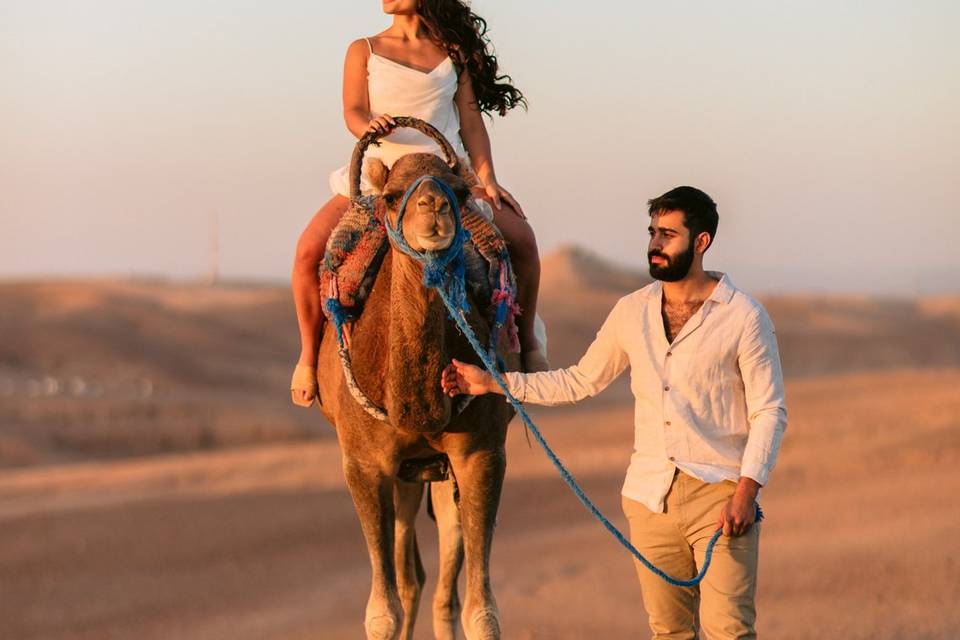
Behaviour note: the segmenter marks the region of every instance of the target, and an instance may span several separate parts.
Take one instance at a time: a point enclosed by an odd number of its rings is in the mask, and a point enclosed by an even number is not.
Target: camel
[[[417,469],[417,463],[443,454],[449,462],[450,480],[432,482],[430,494],[439,534],[440,569],[433,605],[434,634],[440,640],[456,639],[459,618],[467,640],[500,639],[500,618],[490,583],[489,562],[493,531],[506,466],[505,439],[513,409],[496,395],[477,397],[459,414],[440,386],[441,371],[453,358],[479,364],[479,359],[452,322],[438,294],[424,286],[422,265],[391,245],[361,315],[351,328],[350,353],[356,382],[371,401],[386,411],[386,422],[369,415],[350,394],[340,362],[336,331],[326,331],[319,350],[319,397],[323,413],[335,427],[342,453],[343,471],[365,536],[372,570],[372,582],[364,620],[368,640],[411,639],[425,578],[413,525],[426,485],[416,477],[398,478],[404,467]],[[402,195],[419,176],[432,175],[448,184],[463,207],[469,193],[468,172],[446,143],[447,163],[434,154],[416,153],[399,158],[390,170],[376,162],[368,173],[382,187],[388,221],[395,224]],[[442,252],[455,234],[455,223],[447,197],[433,180],[423,181],[408,201],[401,229],[411,249]],[[472,300],[468,319],[483,344],[487,344],[490,328],[482,312],[488,302]],[[359,192],[359,168],[365,146],[376,137],[368,133],[354,153],[352,174]],[[518,369],[520,359],[501,342],[498,352],[510,371]],[[456,583],[465,559],[465,596],[461,607]]]

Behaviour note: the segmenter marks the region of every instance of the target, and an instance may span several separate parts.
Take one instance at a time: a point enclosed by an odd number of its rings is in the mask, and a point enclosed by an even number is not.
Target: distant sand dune
[[[67,280],[0,283],[0,423],[0,467],[78,461],[329,437],[333,432],[310,413],[299,410],[286,401],[291,365],[299,349],[291,296],[285,287],[244,284],[217,286],[156,281]],[[885,368],[960,367],[960,296],[906,300],[840,296],[789,295],[762,299],[776,322],[786,376],[804,376]],[[648,275],[619,267],[577,247],[566,247],[544,258],[541,313],[548,324],[551,362],[557,367],[572,364],[580,357],[617,298],[650,282]],[[622,382],[606,395],[613,400],[628,396],[628,389]]]

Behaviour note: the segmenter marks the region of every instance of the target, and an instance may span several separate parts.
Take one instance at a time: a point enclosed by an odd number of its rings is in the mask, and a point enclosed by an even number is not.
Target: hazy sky
[[[861,291],[897,294],[960,292],[960,258],[953,237],[960,228],[960,3],[926,1],[589,2],[476,0],[473,8],[488,19],[502,68],[529,97],[530,112],[514,112],[490,126],[498,175],[525,206],[544,252],[573,241],[626,265],[645,265],[645,200],[681,183],[699,186],[718,200],[722,222],[706,266],[727,271],[738,285],[757,291]],[[200,275],[208,271],[212,213],[220,215],[221,272],[228,277],[286,279],[299,230],[329,196],[327,173],[348,161],[353,142],[342,122],[340,96],[342,59],[349,41],[388,26],[379,1],[127,0],[0,0],[0,277],[49,274]]]

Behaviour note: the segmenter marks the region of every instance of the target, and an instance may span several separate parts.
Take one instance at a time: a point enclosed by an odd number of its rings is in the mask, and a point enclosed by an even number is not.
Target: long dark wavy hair
[[[443,47],[461,70],[466,70],[470,75],[472,86],[479,109],[483,113],[497,112],[502,116],[512,109],[521,105],[526,109],[527,103],[525,97],[512,83],[512,77],[499,74],[497,57],[490,51],[490,42],[486,34],[488,28],[485,20],[473,12],[469,6],[460,0],[420,0],[417,9],[429,36],[437,45]]]

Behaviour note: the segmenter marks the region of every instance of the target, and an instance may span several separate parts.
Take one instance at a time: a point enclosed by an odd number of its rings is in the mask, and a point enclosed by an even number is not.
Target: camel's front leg
[[[398,479],[395,484],[396,490],[395,564],[398,574],[398,588],[404,613],[401,637],[405,640],[412,640],[414,627],[422,591],[425,581],[425,574],[417,544],[415,528],[415,519],[421,503],[424,486],[421,482],[405,482]]]
[[[437,640],[456,640],[461,610],[457,583],[464,559],[463,538],[459,508],[455,498],[455,481],[452,477],[445,481],[432,483],[430,493],[439,536],[439,572],[433,602],[433,623],[434,633]]]
[[[403,611],[396,584],[396,575],[394,563],[394,479],[374,464],[345,459],[344,471],[367,544],[372,571],[371,591],[366,610],[364,623],[368,640],[396,640],[399,636],[403,622]]]
[[[489,562],[492,539],[506,465],[503,446],[490,450],[474,451],[462,456],[449,455],[460,492],[460,506],[466,565],[466,584],[464,605],[461,617],[467,640],[500,640],[500,618],[490,583]]]

